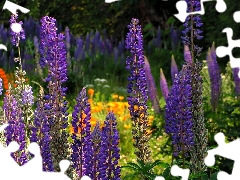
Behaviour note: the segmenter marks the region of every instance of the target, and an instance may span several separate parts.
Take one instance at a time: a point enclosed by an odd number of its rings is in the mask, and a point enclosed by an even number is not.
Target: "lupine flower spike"
[[[152,75],[150,65],[146,56],[144,56],[144,62],[145,60],[144,69],[146,73],[146,77],[147,81],[148,92],[150,99],[152,103],[153,108],[155,112],[156,113],[160,113],[159,100],[158,102],[157,96],[157,92],[156,87],[153,76]]]
[[[144,69],[143,41],[143,37],[141,31],[141,27],[139,24],[139,20],[133,18],[131,22],[128,26],[129,32],[126,38],[126,49],[130,51],[131,56],[127,57],[126,62],[126,68],[130,71],[130,75],[128,78],[129,83],[127,89],[129,95],[127,99],[128,101],[130,114],[133,126],[132,131],[133,138],[134,142],[134,146],[136,149],[135,153],[138,159],[146,163],[150,161],[150,151],[148,142],[149,140],[149,135],[147,131],[148,129],[148,121],[147,107],[146,103],[148,99],[147,92],[147,86],[146,77]]]
[[[162,93],[163,96],[165,100],[166,102],[168,97],[169,91],[166,79],[164,74],[162,68],[160,68],[160,86]]]
[[[178,73],[178,68],[173,55],[172,54],[171,63],[171,73],[172,81],[173,83],[176,76]]]
[[[220,69],[217,62],[216,57],[216,53],[214,45],[214,42],[212,46],[208,51],[207,58],[208,69],[210,78],[211,86],[211,104],[213,108],[213,109],[215,112],[218,106],[218,102],[220,97],[221,79]]]

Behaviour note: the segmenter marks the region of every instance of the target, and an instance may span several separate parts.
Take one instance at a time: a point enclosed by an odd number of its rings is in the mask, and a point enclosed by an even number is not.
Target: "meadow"
[[[6,29],[2,23],[0,27],[0,42],[8,47],[8,51],[0,50],[0,76],[2,84],[1,109],[1,124],[10,123],[1,136],[1,142],[6,146],[12,141],[17,141],[20,145],[19,151],[11,155],[22,166],[34,156],[27,151],[28,145],[32,142],[36,142],[40,145],[44,171],[59,171],[59,162],[63,159],[70,159],[71,165],[66,173],[74,180],[86,175],[93,179],[153,179],[157,176],[162,176],[167,180],[181,179],[170,174],[170,167],[175,164],[182,168],[190,168],[190,179],[212,180],[217,179],[217,173],[221,170],[231,173],[233,162],[218,156],[214,167],[208,167],[203,163],[208,150],[217,146],[213,136],[219,132],[223,132],[228,142],[239,138],[240,119],[240,78],[238,74],[239,68],[231,69],[229,62],[223,71],[219,68],[214,42],[207,52],[202,52],[202,48],[197,46],[197,42],[203,38],[201,28],[204,24],[199,16],[192,16],[186,19],[183,30],[176,29],[170,25],[170,29],[166,30],[157,29],[153,31],[154,37],[148,44],[144,44],[144,39],[152,27],[141,27],[138,19],[130,19],[126,36],[119,42],[113,37],[107,35],[106,31],[91,31],[85,36],[74,36],[68,27],[62,27],[53,17],[45,16],[38,22],[32,18],[23,20],[22,25],[23,29],[20,33],[16,33],[10,28]],[[15,22],[19,22],[17,15],[11,15],[10,25]],[[206,55],[205,59],[201,59],[200,53]]]

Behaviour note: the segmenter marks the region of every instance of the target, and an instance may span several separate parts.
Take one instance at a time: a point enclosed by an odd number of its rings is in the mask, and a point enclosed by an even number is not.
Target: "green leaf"
[[[217,180],[217,178],[218,172],[215,172],[215,173],[211,175],[210,180]]]
[[[165,178],[169,176],[170,174],[170,166],[169,166],[164,170],[163,175]]]

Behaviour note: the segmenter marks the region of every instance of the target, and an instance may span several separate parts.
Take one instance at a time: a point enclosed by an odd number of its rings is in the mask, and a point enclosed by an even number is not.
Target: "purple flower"
[[[211,104],[213,108],[214,112],[215,111],[218,105],[219,97],[220,99],[221,83],[221,78],[220,69],[217,62],[216,57],[216,53],[214,45],[214,43],[213,42],[211,49],[208,50],[207,59],[208,70],[210,78],[211,86]]]
[[[59,162],[63,159],[68,158],[68,145],[66,128],[68,125],[68,111],[67,102],[64,98],[67,88],[63,87],[63,83],[67,81],[67,68],[66,47],[64,42],[65,38],[63,34],[57,34],[56,19],[46,16],[41,19],[42,24],[40,34],[40,43],[39,47],[40,57],[40,64],[42,68],[46,66],[48,69],[48,75],[45,79],[48,83],[49,95],[49,99],[44,102],[44,107],[50,114],[48,117],[48,122],[50,126],[50,130],[49,134],[51,137],[50,145],[51,149],[51,153],[55,171],[59,171]]]
[[[235,85],[235,89],[237,96],[240,96],[240,78],[238,74],[239,74],[239,68],[234,68],[232,69],[233,73],[233,77]]]
[[[168,97],[169,91],[166,79],[164,74],[162,68],[160,68],[160,86],[162,93],[163,96],[165,100],[166,102]]]
[[[126,43],[126,49],[130,51],[131,55],[127,57],[126,62],[126,69],[130,71],[130,75],[128,78],[129,83],[127,87],[127,91],[129,95],[127,99],[128,100],[130,115],[132,120],[133,126],[132,132],[134,141],[134,145],[136,149],[135,153],[138,159],[143,161],[145,163],[149,161],[150,156],[150,152],[148,142],[149,135],[147,132],[148,124],[148,120],[147,107],[146,103],[148,99],[147,90],[147,84],[144,66],[143,42],[143,37],[141,31],[141,27],[139,24],[138,26],[139,20],[133,18],[131,22],[128,26],[129,31],[127,35],[125,43]]]
[[[83,58],[84,54],[84,50],[83,41],[81,38],[77,38],[76,41],[77,46],[74,53],[74,58],[76,61],[80,59],[85,59]]]
[[[153,76],[152,75],[150,67],[150,65],[146,56],[144,56],[145,63],[144,65],[144,69],[146,73],[147,84],[150,100],[152,101],[152,105],[154,110],[156,113],[160,113],[159,100],[158,102],[157,95],[157,91]]]
[[[178,73],[178,68],[173,55],[172,54],[171,63],[171,72],[172,82],[174,82],[175,77]]]
[[[194,134],[192,128],[193,124],[192,117],[193,119],[192,108],[193,104],[192,99],[191,75],[191,73],[189,70],[189,65],[184,65],[182,70],[175,79],[166,103],[165,122],[165,130],[167,134],[171,135],[172,139],[173,149],[173,155],[178,156],[181,152],[186,157],[190,149],[194,144]]]
[[[99,159],[100,154],[99,153],[101,145],[101,140],[102,132],[100,128],[100,124],[98,120],[94,129],[92,133],[91,132],[91,137],[93,145],[93,153],[92,164],[93,162],[92,171],[92,179],[97,179],[98,174],[100,166],[99,161],[100,157]]]
[[[25,33],[22,27],[22,29],[19,33],[14,32],[12,29],[13,28],[10,28],[11,30],[10,31],[11,37],[11,41],[14,46],[19,46],[19,43],[20,39],[25,39]],[[10,24],[11,27],[13,27],[11,26],[15,23],[17,23],[18,15],[18,14],[14,15],[11,15]],[[23,24],[23,22],[21,21],[19,22],[18,23],[22,26]]]
[[[0,77],[0,95],[2,95],[3,88],[2,85],[2,79]]]
[[[109,112],[104,123],[105,125],[102,130],[101,141],[101,146],[99,152],[99,165],[98,163],[99,173],[98,178],[101,179],[109,179],[120,180],[120,167],[118,164],[119,158],[120,160],[120,150],[118,146],[119,142],[119,134],[116,127],[117,125],[116,119],[113,113]]]
[[[90,128],[91,130],[90,118],[91,120],[90,104],[88,103],[88,99],[86,95],[86,88],[83,88],[81,92],[79,94],[76,100],[77,100],[77,104],[74,106],[74,110],[72,114],[72,126],[74,130],[74,133],[80,133],[79,137],[74,134],[72,135],[73,143],[71,146],[72,150],[71,158],[72,160],[72,165],[73,167],[76,171],[79,177],[86,175],[92,178],[92,165],[93,149],[93,145],[91,137]]]
[[[26,105],[30,106],[34,104],[34,98],[32,90],[32,87],[28,85],[26,85],[25,88],[22,93],[22,101],[24,105]]]
[[[26,142],[25,137],[26,139],[25,129],[25,125],[23,121],[22,112],[21,107],[20,109],[17,101],[11,93],[10,93],[4,97],[4,101],[3,110],[4,111],[6,120],[9,125],[5,129],[6,144],[9,145],[11,141],[16,141],[20,146],[19,151],[14,153],[11,153],[11,155],[19,165],[24,165],[28,160],[27,154],[25,150],[26,148]]]
[[[37,107],[34,114],[35,116],[33,124],[31,128],[31,136],[30,141],[32,142],[36,142],[39,144],[40,148],[41,155],[43,160],[43,169],[44,171],[53,172],[54,170],[50,146],[49,144],[51,139],[50,133],[49,135],[50,129],[50,125],[48,120],[48,116],[51,115],[51,111],[50,110],[45,108],[44,104],[47,99],[43,97],[43,92],[42,94],[40,90],[40,93],[37,104]]]
[[[186,19],[183,25],[184,25],[185,29],[182,31],[183,37],[182,35],[182,40],[185,45],[189,45],[193,47],[194,48],[190,51],[196,52],[196,55],[199,56],[201,52],[202,48],[201,48],[196,45],[193,44],[195,44],[193,41],[195,37],[197,40],[201,40],[203,37],[202,35],[201,37],[202,32],[200,29],[203,25],[201,18],[199,15],[189,15]],[[187,4],[188,8],[187,7],[187,12],[191,12],[200,11],[201,9],[201,5],[200,0],[185,0]],[[194,58],[193,56],[192,58]]]
[[[191,52],[188,46],[189,45],[184,45],[184,56],[185,62],[190,63],[194,62],[193,61],[191,56]]]

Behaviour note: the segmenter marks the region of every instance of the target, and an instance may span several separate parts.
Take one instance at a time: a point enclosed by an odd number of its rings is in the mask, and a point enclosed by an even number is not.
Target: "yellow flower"
[[[123,96],[119,96],[119,100],[121,101],[125,98]]]
[[[128,125],[124,124],[124,128],[126,129],[130,129],[131,127],[131,125]]]
[[[113,94],[112,97],[113,99],[117,99],[118,97],[118,95],[117,94]]]
[[[149,123],[147,124],[151,125],[154,119],[154,116],[150,115],[149,118]]]

